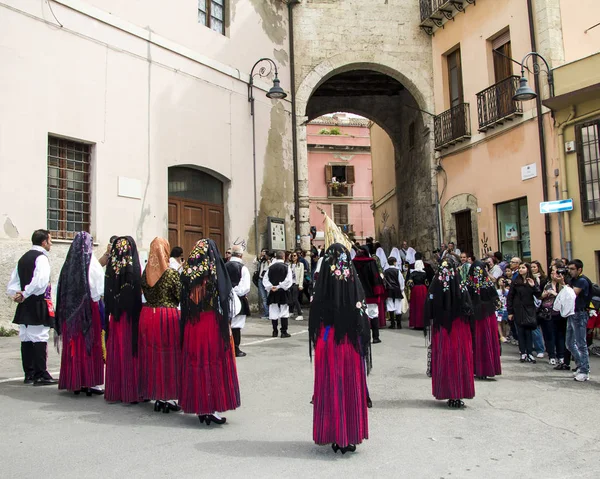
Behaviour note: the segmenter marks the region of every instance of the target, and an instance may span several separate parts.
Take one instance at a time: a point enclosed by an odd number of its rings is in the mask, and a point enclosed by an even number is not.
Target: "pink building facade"
[[[316,228],[317,232],[314,245],[323,245],[323,216],[320,210],[324,211],[352,238],[363,243],[366,237],[374,236],[375,229],[373,212],[371,206],[373,201],[372,190],[372,164],[371,160],[369,120],[358,118],[349,118],[343,114],[316,118],[307,125],[307,133],[310,209],[310,226]]]

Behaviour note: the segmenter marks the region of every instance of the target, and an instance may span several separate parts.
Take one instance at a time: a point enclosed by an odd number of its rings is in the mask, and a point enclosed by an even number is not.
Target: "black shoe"
[[[55,379],[42,377],[43,378],[34,379],[33,384],[35,386],[55,385],[59,382]]]
[[[226,422],[226,418],[222,417],[218,418],[212,414],[208,415],[202,416],[199,416],[200,420],[200,422],[205,422],[207,426],[211,424],[212,421],[216,424],[222,425]]]
[[[355,452],[356,450],[356,445],[350,444],[346,447],[346,450],[349,452]]]
[[[281,333],[281,338],[288,338],[292,336],[286,332],[283,331]]]
[[[102,388],[98,387],[90,387],[92,388],[87,388],[87,396],[98,395],[102,395],[104,394],[104,390]]]
[[[373,344],[377,344],[383,342],[378,338],[377,338],[373,340]]]
[[[272,337],[276,338],[277,336],[278,338],[278,331],[276,330],[274,330],[272,334]]]
[[[391,325],[390,323],[389,329],[396,329],[395,322],[391,322]]]
[[[169,409],[170,411],[177,412],[181,411],[181,406],[180,406],[174,401],[165,401],[164,403],[165,407]]]
[[[165,408],[163,401],[156,400],[154,404],[154,410],[155,412],[159,412]]]
[[[238,357],[245,357],[247,354],[244,352],[238,349],[237,351],[236,349],[235,356]]]
[[[34,382],[34,381],[33,377],[28,376],[24,378],[24,384],[33,384]]]
[[[340,450],[339,446],[335,443],[332,443],[332,451],[333,449],[334,453],[337,453],[338,450]]]
[[[372,405],[372,401],[370,397],[367,397],[367,406],[368,408],[372,408],[373,404]]]

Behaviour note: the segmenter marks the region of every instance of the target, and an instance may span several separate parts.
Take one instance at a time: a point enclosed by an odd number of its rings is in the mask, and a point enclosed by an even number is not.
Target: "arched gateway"
[[[432,140],[432,116],[426,112],[433,111],[432,87],[430,57],[422,54],[419,61],[408,61],[405,57],[382,53],[356,52],[346,52],[331,57],[314,66],[298,85],[296,99],[299,184],[298,183],[300,225],[303,248],[307,247],[309,238],[308,158],[306,144],[306,123],[323,114],[344,111],[361,115],[375,122],[389,135],[394,147],[395,172],[387,173],[396,177],[396,188],[390,194],[396,196],[398,217],[392,219],[400,238],[408,240],[410,244],[423,251],[431,251],[438,242],[437,188]],[[374,198],[373,208],[378,208],[378,198]],[[373,169],[376,174],[378,165],[374,161]]]

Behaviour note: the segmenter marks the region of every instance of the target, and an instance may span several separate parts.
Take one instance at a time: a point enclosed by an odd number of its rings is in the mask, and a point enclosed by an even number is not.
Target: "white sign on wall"
[[[118,177],[118,196],[131,198],[138,199],[142,199],[142,184],[140,180],[131,178],[123,177]]]
[[[535,163],[534,163],[523,166],[521,169],[521,173],[522,179],[523,181],[537,177],[537,167]]]

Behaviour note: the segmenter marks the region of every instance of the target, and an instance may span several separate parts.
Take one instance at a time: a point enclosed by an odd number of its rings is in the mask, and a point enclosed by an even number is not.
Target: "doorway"
[[[168,206],[168,226],[169,242],[171,247],[178,246],[183,248],[185,256],[189,255],[196,242],[203,238],[211,238],[223,254],[225,241],[224,226],[223,185],[221,181],[205,172],[191,168],[179,167],[170,167],[168,174],[168,187],[169,191]]]
[[[465,252],[469,255],[473,254],[473,239],[471,217],[471,210],[468,210],[460,212],[454,214],[456,226],[456,246],[461,252]]]

